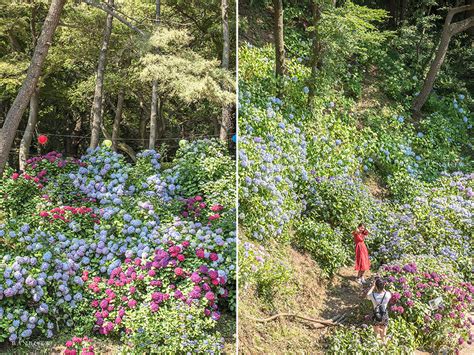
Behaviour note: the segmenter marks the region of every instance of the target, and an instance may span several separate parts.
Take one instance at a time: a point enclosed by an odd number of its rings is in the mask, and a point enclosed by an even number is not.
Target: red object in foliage
[[[40,135],[39,137],[38,135],[38,143],[41,145],[45,145],[48,141],[48,137],[44,135]]]

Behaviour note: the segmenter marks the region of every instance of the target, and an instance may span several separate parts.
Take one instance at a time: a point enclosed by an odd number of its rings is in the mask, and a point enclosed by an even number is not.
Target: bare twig
[[[122,16],[117,13],[118,12],[106,5],[107,4],[97,2],[93,0],[84,0],[85,3],[89,5],[102,10],[109,14],[128,27],[133,30],[140,34],[140,35],[145,37],[145,33],[137,27],[135,26],[127,20]]]

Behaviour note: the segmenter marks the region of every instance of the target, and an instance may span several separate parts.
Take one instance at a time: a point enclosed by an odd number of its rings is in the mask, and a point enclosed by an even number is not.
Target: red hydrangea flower
[[[205,296],[207,300],[208,299],[210,301],[214,301],[215,299],[215,297],[214,293],[213,293],[209,291],[210,292],[207,292]]]
[[[209,219],[211,221],[215,220],[220,218],[220,214],[216,213],[216,214],[210,216]]]
[[[211,208],[211,211],[216,212],[218,212],[222,210],[223,208],[223,206],[219,205],[218,203],[217,205],[213,205]]]

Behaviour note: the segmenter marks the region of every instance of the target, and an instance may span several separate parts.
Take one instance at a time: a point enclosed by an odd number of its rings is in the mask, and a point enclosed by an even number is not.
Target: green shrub
[[[121,336],[128,354],[158,353],[166,354],[189,353],[187,352],[200,353],[221,353],[223,340],[219,333],[215,331],[215,322],[211,318],[203,317],[205,307],[198,304],[192,305],[177,302],[161,308],[159,312],[150,312],[148,307],[144,304],[139,306],[133,313],[128,316],[124,322],[124,326],[132,331],[128,334],[125,333]]]
[[[24,175],[16,176],[19,174],[7,170],[10,176],[6,176],[0,179],[0,219],[8,220],[25,214],[28,215],[32,212],[36,211],[36,206],[41,200],[41,189],[38,188],[37,184],[30,178],[26,179]]]
[[[351,231],[360,223],[365,223],[370,226],[371,222],[376,220],[376,215],[380,208],[379,204],[372,196],[367,188],[360,179],[356,179],[346,176],[337,176],[339,177],[319,178],[312,179],[310,185],[307,197],[307,209],[306,213],[311,216],[327,223],[334,227],[338,227],[346,235],[350,235]]]
[[[338,230],[332,229],[330,225],[313,221],[309,219],[306,219],[297,224],[297,228],[293,242],[298,248],[310,253],[312,257],[318,264],[322,270],[327,276],[331,276],[348,261],[349,254],[347,244],[345,245],[343,241],[344,235]]]
[[[229,154],[226,143],[219,140],[213,140],[205,139],[192,142],[188,142],[184,140],[180,141],[180,146],[173,161],[173,167],[165,173],[174,179],[175,184],[179,186],[178,193],[183,197],[192,197],[196,195],[201,195],[206,192],[209,193],[220,194],[208,187],[223,178],[226,179],[231,179],[235,171],[235,163]],[[225,187],[218,185],[222,188]]]
[[[247,242],[239,243],[239,288],[240,292],[245,292],[249,289],[255,289],[259,297],[264,301],[271,305],[273,299],[276,294],[284,295],[291,297],[294,291],[288,283],[293,272],[285,262],[286,255],[276,249],[272,249],[270,254],[263,246]]]
[[[326,350],[328,354],[352,354],[356,355],[361,354],[411,354],[417,347],[417,343],[414,335],[416,330],[414,326],[402,319],[398,318],[390,321],[387,333],[387,343],[385,346],[376,336],[372,326],[364,324],[362,327],[345,327],[337,328],[328,334],[327,341],[327,346]]]

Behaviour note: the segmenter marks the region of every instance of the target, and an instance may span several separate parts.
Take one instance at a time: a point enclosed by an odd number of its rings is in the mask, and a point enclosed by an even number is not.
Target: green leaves
[[[187,31],[162,27],[155,32],[150,39],[150,44],[157,49],[157,53],[149,53],[142,57],[141,62],[144,67],[140,75],[141,80],[146,81],[157,80],[159,84],[158,89],[161,94],[167,97],[176,98],[188,104],[205,100],[215,104],[229,104],[235,101],[234,89],[235,85],[234,79],[228,71],[221,68],[219,60],[209,60],[188,47],[192,38]]]
[[[292,242],[297,248],[309,252],[313,258],[321,268],[326,277],[332,277],[337,270],[346,264],[350,253],[348,252],[349,244],[343,242],[347,237],[338,230],[332,229],[330,225],[326,223],[319,223],[307,218],[296,224],[296,232]]]

